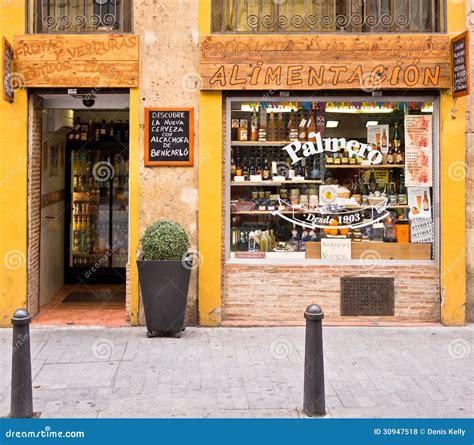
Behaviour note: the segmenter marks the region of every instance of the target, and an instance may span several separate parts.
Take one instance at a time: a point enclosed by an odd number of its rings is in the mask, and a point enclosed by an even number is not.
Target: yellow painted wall
[[[222,119],[222,94],[219,90],[214,92],[201,92],[199,102],[199,149],[198,153],[199,165],[199,196],[198,233],[198,247],[202,260],[199,270],[198,285],[199,297],[199,324],[205,326],[214,326],[219,324],[221,320],[221,278],[222,266],[221,262],[222,230],[222,132],[220,131]],[[210,30],[211,6],[211,0],[199,0],[199,34],[209,34]]]
[[[26,90],[16,90],[15,95],[15,101],[12,105],[0,99],[0,160],[0,293],[0,327],[10,326],[10,319],[15,309],[26,306],[26,269],[27,199],[27,95]],[[12,0],[4,3],[0,9],[0,31],[11,43],[13,35],[24,33],[25,4],[24,0]]]
[[[454,100],[449,92],[442,92],[440,102],[440,177],[441,253],[441,321],[447,325],[463,325],[465,321],[466,287],[466,264],[465,260],[466,246],[466,222],[465,213],[466,203],[465,199],[466,183],[466,157],[466,98],[459,98]],[[447,30],[452,37],[466,30],[466,4],[463,0],[458,2],[448,1],[447,6]]]
[[[130,108],[129,123],[130,127],[129,160],[129,241],[130,263],[129,275],[130,297],[130,321],[133,326],[137,326],[139,317],[139,293],[138,272],[136,262],[136,255],[139,242],[139,183],[140,179],[139,174],[139,145],[140,123],[140,109],[139,88],[134,88],[130,90]]]

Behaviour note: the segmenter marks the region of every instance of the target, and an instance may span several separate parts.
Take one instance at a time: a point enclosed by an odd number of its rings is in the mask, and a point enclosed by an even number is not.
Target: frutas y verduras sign
[[[202,90],[257,90],[261,89],[286,90],[299,90],[320,88],[333,89],[365,89],[369,91],[377,89],[420,88],[450,88],[450,44],[448,36],[440,34],[374,35],[330,36],[326,35],[308,36],[274,35],[214,35],[201,37],[199,72],[202,78]]]

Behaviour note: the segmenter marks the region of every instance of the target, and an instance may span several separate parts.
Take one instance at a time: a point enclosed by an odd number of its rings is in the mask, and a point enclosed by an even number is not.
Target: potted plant
[[[187,304],[187,297],[191,271],[192,259],[190,264],[187,254],[189,247],[189,238],[183,227],[174,221],[161,220],[154,223],[147,228],[141,239],[141,253],[138,258],[137,262],[141,292],[143,301],[147,328],[147,337],[169,335],[180,338],[180,332],[184,330],[184,320]]]

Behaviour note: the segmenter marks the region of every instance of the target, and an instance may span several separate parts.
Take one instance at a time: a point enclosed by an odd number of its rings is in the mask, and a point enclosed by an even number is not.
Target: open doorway
[[[129,223],[129,178],[129,97],[127,92],[103,91],[98,94],[78,90],[56,91],[34,91],[30,98],[30,122],[29,213],[29,227],[34,227],[35,194],[39,194],[39,235],[35,246],[35,231],[29,233],[29,275],[34,274],[37,267],[37,289],[31,288],[28,293],[29,306],[37,304],[35,322],[41,324],[122,326],[127,324],[126,307],[126,267],[128,259]],[[34,248],[38,248],[37,265],[34,260]],[[35,157],[40,167],[34,170]],[[39,181],[39,187],[32,184]]]

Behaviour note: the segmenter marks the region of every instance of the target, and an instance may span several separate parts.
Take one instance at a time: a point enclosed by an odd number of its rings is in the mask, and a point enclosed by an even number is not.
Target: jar
[[[290,197],[290,202],[292,206],[299,205],[300,201],[300,199],[299,195],[293,195],[293,193]]]
[[[315,209],[318,207],[319,203],[318,195],[316,194],[310,194],[309,197],[309,208],[311,209]]]
[[[265,199],[265,192],[263,191],[259,191],[258,194],[258,198],[261,199]]]
[[[302,207],[308,208],[309,200],[308,195],[305,194],[300,196],[300,200],[299,200]]]
[[[288,190],[284,188],[281,188],[280,191],[280,198],[283,200],[288,200]]]
[[[252,191],[251,196],[252,196],[252,200],[254,201],[258,199],[258,192],[256,191]]]

